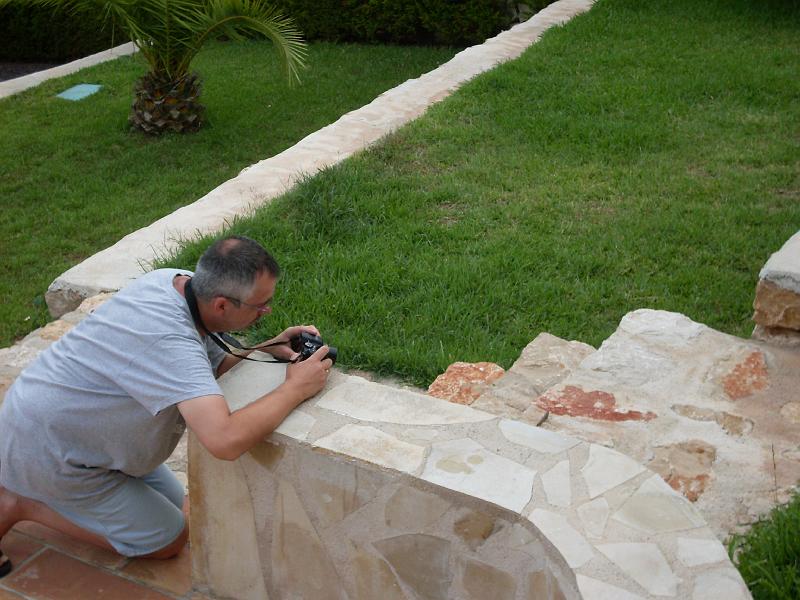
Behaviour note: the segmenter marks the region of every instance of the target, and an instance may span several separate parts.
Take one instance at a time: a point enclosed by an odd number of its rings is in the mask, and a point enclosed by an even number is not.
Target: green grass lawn
[[[800,597],[800,521],[800,495],[795,495],[787,505],[774,509],[768,517],[755,524],[746,535],[734,537],[730,542],[729,550],[752,593],[754,600],[795,600]]]
[[[455,50],[312,43],[302,85],[289,88],[267,43],[214,43],[198,57],[195,67],[205,78],[203,100],[207,107],[207,126],[197,134],[153,139],[128,132],[127,119],[135,79],[144,72],[144,63],[139,57],[118,59],[39,86],[21,94],[0,100],[0,200],[3,216],[0,220],[0,293],[5,308],[0,314],[0,347],[4,347],[49,319],[42,297],[51,281],[70,267],[126,235],[199,198],[252,163],[278,153],[345,113],[366,104],[385,90],[448,61]],[[76,103],[53,96],[78,82],[104,85],[98,94]]]
[[[757,1],[600,0],[590,12],[548,33],[519,59],[481,76],[380,145],[310,179],[233,230],[261,239],[285,268],[273,317],[264,323],[256,338],[295,322],[313,322],[340,351],[341,364],[399,376],[424,386],[455,360],[491,360],[508,367],[530,340],[543,331],[597,345],[610,335],[626,312],[643,307],[676,311],[722,331],[748,337],[752,329],[752,302],[759,269],[800,226],[800,23],[795,10]],[[205,242],[189,247],[173,264],[191,267]]]

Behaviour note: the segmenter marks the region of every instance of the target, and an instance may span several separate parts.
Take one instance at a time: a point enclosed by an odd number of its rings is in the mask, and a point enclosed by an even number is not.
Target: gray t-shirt
[[[173,278],[185,271],[162,269],[145,274],[112,297],[39,356],[18,378],[8,391],[0,411],[0,484],[26,497],[67,506],[102,497],[120,483],[122,474],[139,477],[152,471],[170,456],[186,426],[175,404],[199,396],[222,393],[213,375],[225,354],[197,332],[185,300],[173,286]]]

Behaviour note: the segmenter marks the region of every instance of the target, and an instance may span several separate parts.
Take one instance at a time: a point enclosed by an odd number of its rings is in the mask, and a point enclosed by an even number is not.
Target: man
[[[182,508],[184,504],[183,487],[164,464],[187,425],[214,457],[233,461],[273,431],[296,406],[322,389],[332,365],[325,345],[305,361],[288,364],[284,383],[246,408],[231,414],[216,379],[242,359],[227,354],[213,343],[212,333],[243,329],[269,313],[279,271],[277,263],[259,244],[245,237],[230,237],[217,241],[200,257],[195,274],[165,268],[145,274],[110,299],[37,358],[16,380],[0,409],[0,538],[18,522],[29,519],[126,556],[170,558],[184,547],[188,532]],[[285,342],[304,331],[320,335],[314,326],[295,326],[263,344],[275,358],[291,361],[297,356]],[[0,551],[0,577],[10,571],[12,565]]]

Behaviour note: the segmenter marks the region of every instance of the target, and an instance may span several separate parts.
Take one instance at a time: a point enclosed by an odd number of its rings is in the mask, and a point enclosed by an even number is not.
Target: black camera
[[[299,336],[291,338],[290,343],[292,350],[301,354],[300,355],[297,362],[305,360],[315,353],[321,347],[325,345],[321,337],[303,331]],[[337,358],[337,347],[329,346],[327,355],[323,358],[330,358],[334,364]]]

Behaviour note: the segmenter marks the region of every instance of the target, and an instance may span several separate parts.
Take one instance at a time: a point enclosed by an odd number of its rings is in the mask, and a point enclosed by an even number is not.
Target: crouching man
[[[288,364],[284,383],[245,408],[231,414],[216,379],[242,359],[226,353],[213,341],[214,333],[243,329],[269,313],[279,271],[276,261],[257,242],[240,236],[217,240],[201,257],[194,273],[171,269],[154,270],[132,282],[40,355],[15,381],[0,409],[0,538],[18,522],[28,519],[129,557],[169,558],[180,552],[188,538],[183,487],[165,464],[187,425],[213,457],[235,460],[274,430],[296,406],[323,389],[331,367],[325,345],[305,361]],[[314,326],[294,326],[262,344],[276,358],[290,361],[296,357],[287,341],[304,331],[320,335]],[[0,552],[0,577],[11,571],[11,562]]]

